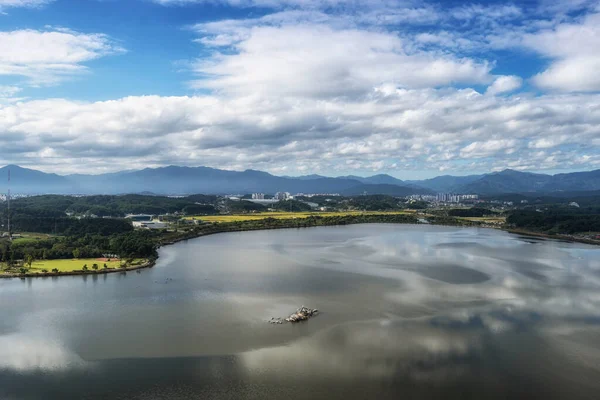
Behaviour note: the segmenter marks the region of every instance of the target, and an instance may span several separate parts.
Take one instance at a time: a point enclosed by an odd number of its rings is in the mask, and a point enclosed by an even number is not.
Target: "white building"
[[[263,193],[253,193],[252,195],[252,199],[255,200],[264,200],[265,198],[265,194]]]
[[[277,192],[274,197],[278,200],[286,200],[290,198],[291,196],[289,192]]]

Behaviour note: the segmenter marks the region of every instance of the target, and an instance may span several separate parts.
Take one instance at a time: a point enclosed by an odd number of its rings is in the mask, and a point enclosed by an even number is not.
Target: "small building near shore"
[[[125,216],[125,219],[128,219],[135,222],[138,221],[152,221],[153,217],[152,215],[146,214],[129,214]]]
[[[136,228],[145,229],[164,229],[168,227],[168,225],[169,224],[158,221],[134,221],[132,225]]]

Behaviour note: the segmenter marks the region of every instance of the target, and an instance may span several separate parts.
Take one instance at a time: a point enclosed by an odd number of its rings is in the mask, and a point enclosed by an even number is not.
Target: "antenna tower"
[[[8,169],[8,181],[7,202],[7,223],[8,237],[10,241],[12,238],[11,231],[10,216],[11,218],[10,207],[10,201],[11,197],[10,184],[11,178],[10,169]]]

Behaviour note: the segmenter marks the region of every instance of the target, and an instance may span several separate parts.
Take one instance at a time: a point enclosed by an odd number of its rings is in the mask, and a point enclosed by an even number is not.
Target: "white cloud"
[[[465,170],[566,168],[600,166],[600,98],[594,94],[577,93],[532,95],[521,90],[523,77],[494,74],[493,50],[525,46],[548,58],[552,64],[532,81],[543,88],[585,92],[596,85],[596,17],[542,17],[531,21],[530,9],[507,5],[466,5],[447,9],[438,3],[342,0],[226,0],[220,1],[154,0],[164,5],[211,2],[240,7],[268,6],[273,13],[244,19],[215,21],[188,27],[198,34],[196,42],[206,56],[189,64],[198,77],[190,85],[204,95],[186,97],[134,96],[109,101],[81,102],[58,99],[28,101],[16,98],[19,84],[0,90],[0,164],[10,162],[40,166],[59,172],[99,171],[171,164],[204,165],[232,169],[252,168],[293,174],[298,171],[386,171],[413,169]],[[52,84],[86,71],[86,62],[123,51],[109,36],[54,29],[44,32],[27,30],[0,33],[0,75],[24,76],[30,85]],[[470,88],[488,86],[485,95]]]
[[[11,8],[24,7],[28,8],[32,8],[39,7],[45,5],[54,1],[55,0],[0,0],[0,14],[4,9]]]
[[[224,26],[216,37],[241,38],[240,42],[234,45],[236,52],[218,53],[208,60],[204,59],[195,65],[196,72],[205,78],[194,82],[194,87],[205,88],[227,92],[250,93],[265,92],[306,97],[349,96],[362,95],[385,83],[410,88],[444,86],[457,83],[485,83],[491,80],[489,73],[492,65],[466,58],[435,55],[424,52],[407,52],[404,48],[402,39],[395,34],[355,29],[336,29],[326,25],[304,25],[264,26],[255,27],[241,34],[237,27]],[[216,33],[216,24],[209,28]]]
[[[600,13],[586,15],[580,22],[559,24],[554,28],[523,36],[522,44],[553,60],[548,68],[533,78],[534,83],[542,88],[563,91],[570,91],[591,92],[600,91],[600,75],[598,71],[600,66]]]
[[[493,156],[500,152],[507,154],[514,153],[517,142],[515,139],[493,139],[481,142],[473,142],[461,149],[460,154],[462,158],[480,158]]]
[[[280,8],[292,7],[313,8],[325,8],[346,5],[371,5],[387,3],[385,0],[367,0],[369,1],[359,0],[152,0],[156,3],[167,6],[180,6],[194,4],[220,4],[238,7],[257,7]]]
[[[501,96],[484,96],[470,89],[396,89],[377,91],[366,96],[329,98],[273,96],[269,93],[242,95],[236,93],[216,96],[174,97],[145,96],[91,103],[60,100],[28,101],[0,106],[0,161],[34,165],[59,172],[99,171],[174,164],[205,165],[230,169],[256,168],[276,172],[285,166],[287,172],[310,170],[330,171],[355,169],[369,171],[443,168],[452,170],[471,169],[474,162],[480,170],[511,166],[523,169],[566,168],[600,166],[600,100],[595,95]],[[577,151],[562,147],[566,144],[587,149]]]
[[[4,86],[0,85],[0,98],[7,98],[12,97],[16,94],[21,91],[21,88],[14,86]]]
[[[481,18],[492,21],[492,20],[513,19],[522,15],[522,10],[513,4],[509,5],[496,5],[486,6],[479,4],[466,4],[451,10],[451,16],[459,20],[470,20],[478,18]]]
[[[489,86],[486,93],[492,95],[506,93],[511,92],[521,87],[522,83],[522,79],[517,76],[500,76],[496,78],[492,85]]]
[[[600,56],[595,55],[591,56],[573,57],[558,61],[552,64],[548,69],[537,75],[533,78],[534,83],[540,87],[546,89],[551,89],[565,91],[570,91],[591,92],[600,91],[600,74],[597,72],[600,71]]]
[[[83,63],[108,55],[121,53],[125,51],[104,34],[85,34],[63,29],[49,31],[23,30],[0,32],[0,75],[18,76],[26,77],[31,85],[43,85],[54,84],[64,79],[83,72],[87,70]]]

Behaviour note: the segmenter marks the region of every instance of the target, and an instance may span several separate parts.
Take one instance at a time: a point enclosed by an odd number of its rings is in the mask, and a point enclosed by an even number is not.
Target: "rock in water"
[[[319,311],[316,309],[312,309],[302,306],[302,307],[298,309],[295,313],[286,318],[286,321],[294,323],[306,320],[315,315]]]
[[[284,318],[276,318],[272,317],[268,322],[274,324],[282,324],[285,322],[289,322],[294,323],[306,320],[320,312],[316,309],[312,309],[302,306],[287,318],[283,319]]]

